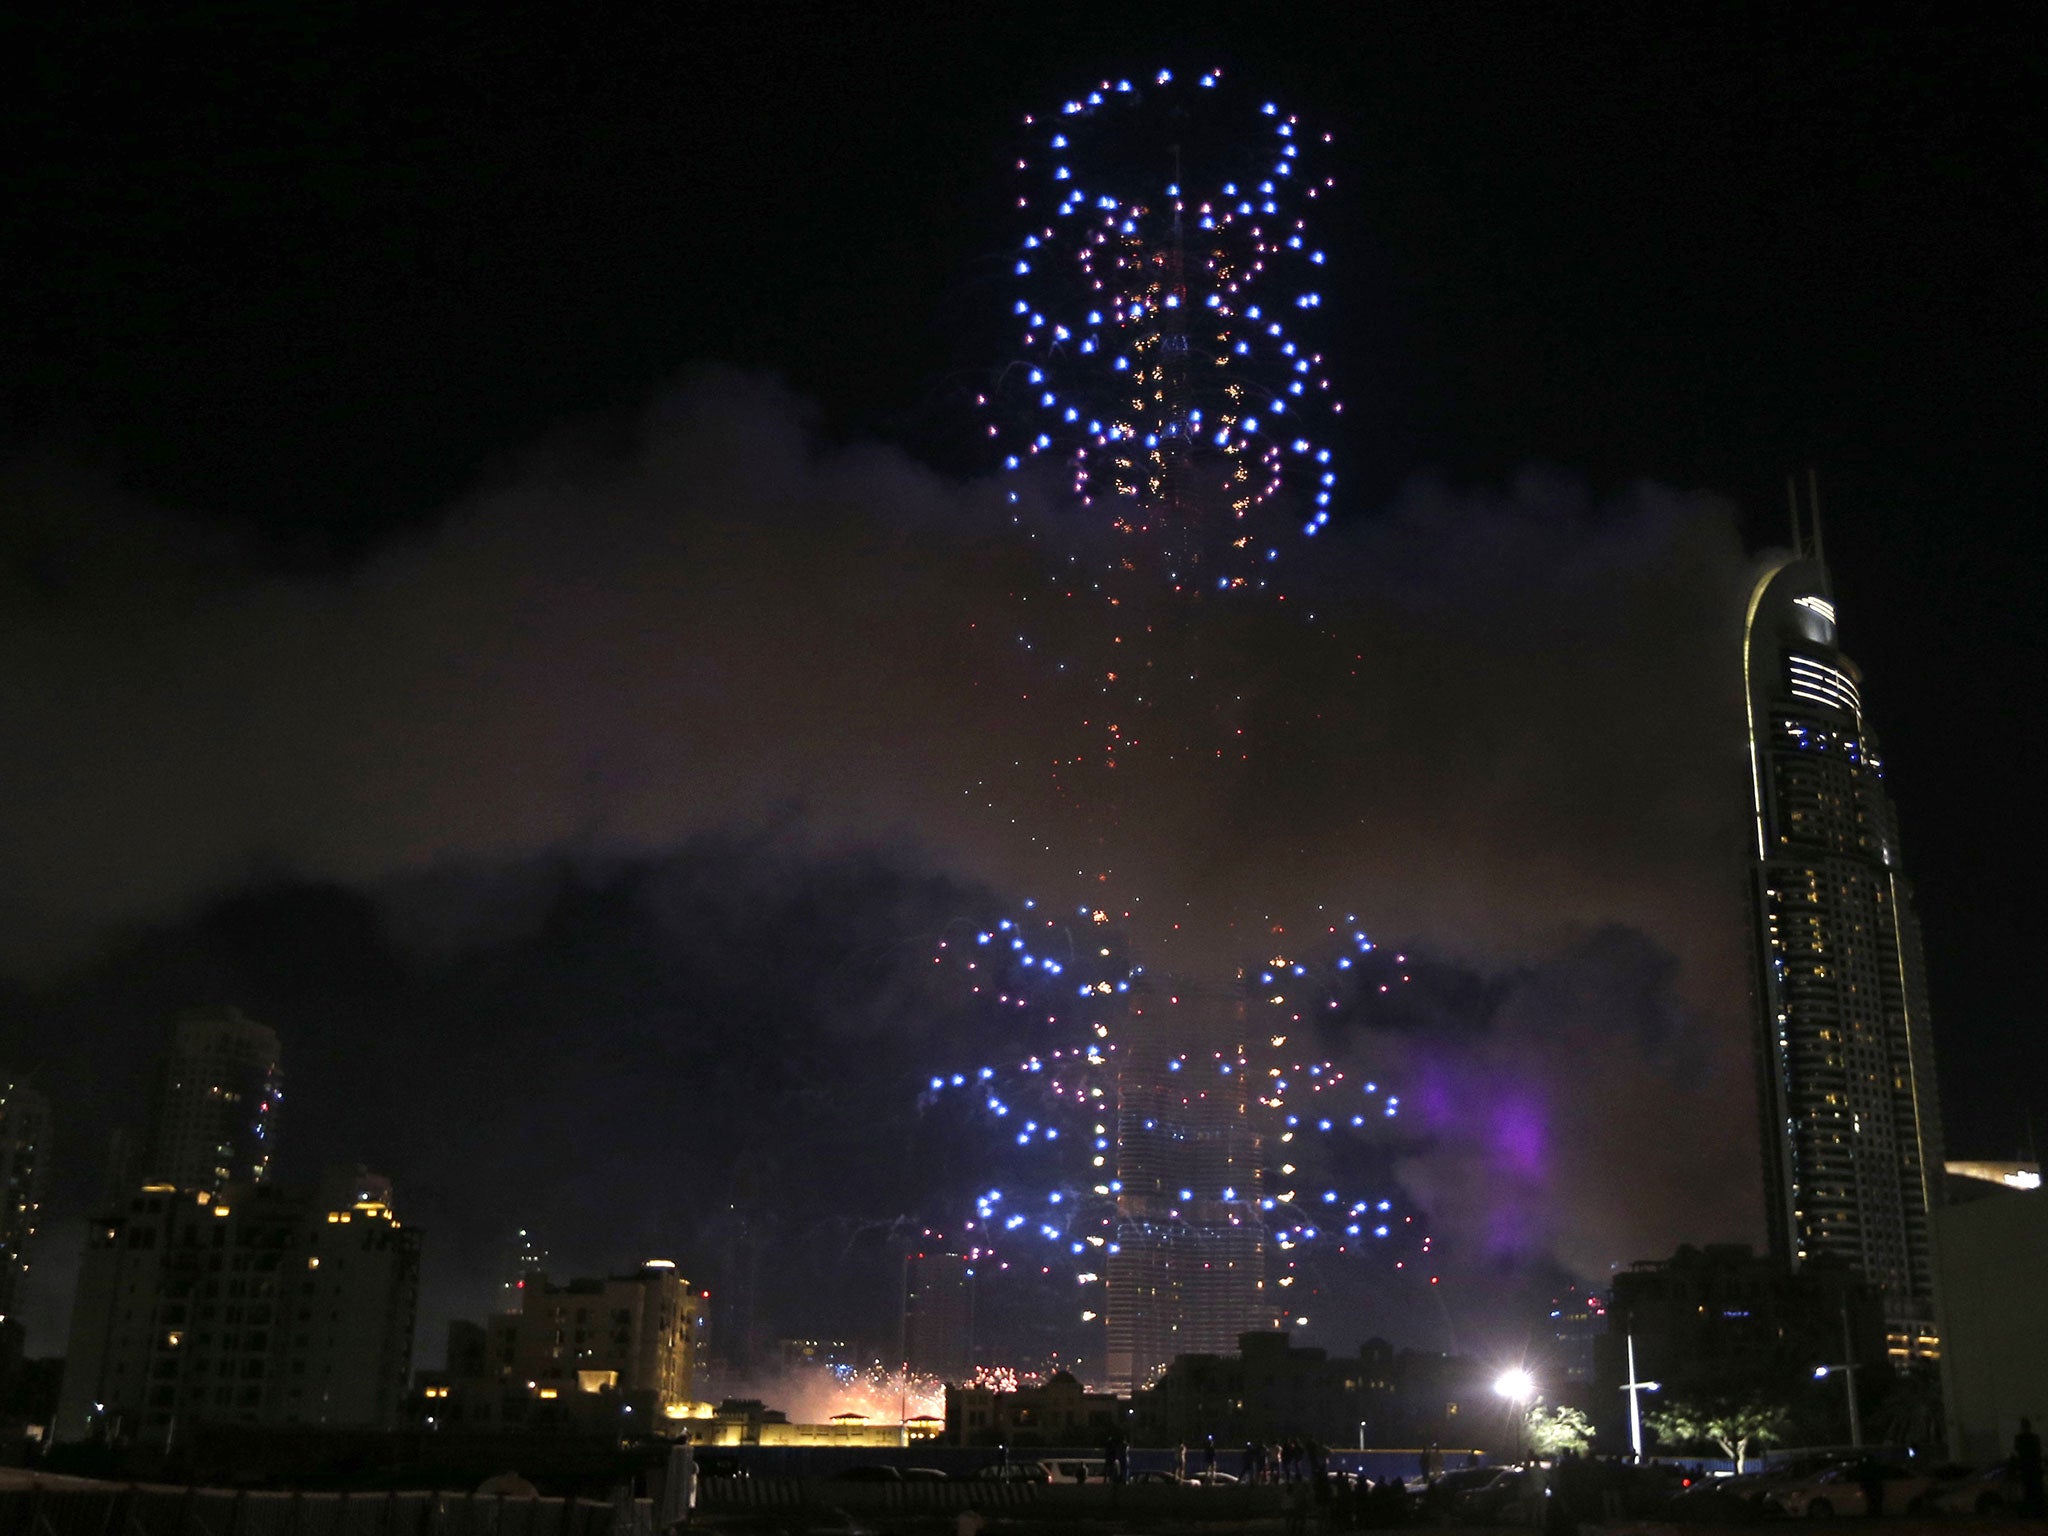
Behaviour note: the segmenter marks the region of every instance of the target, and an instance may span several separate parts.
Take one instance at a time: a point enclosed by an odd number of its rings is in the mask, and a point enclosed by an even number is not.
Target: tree
[[[1774,1441],[1782,1438],[1789,1418],[1783,1406],[1751,1395],[1714,1398],[1681,1398],[1667,1402],[1645,1417],[1659,1437],[1683,1443],[1712,1442],[1730,1458],[1738,1474],[1744,1470],[1746,1452],[1750,1443]]]
[[[1583,1453],[1590,1448],[1592,1429],[1588,1416],[1577,1408],[1561,1405],[1548,1408],[1533,1404],[1528,1411],[1525,1424],[1525,1442],[1536,1455],[1555,1458],[1567,1451]]]

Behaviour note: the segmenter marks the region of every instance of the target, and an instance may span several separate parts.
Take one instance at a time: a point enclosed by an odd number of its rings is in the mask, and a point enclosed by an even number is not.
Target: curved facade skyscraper
[[[1941,1141],[1921,943],[1878,744],[1864,722],[1861,673],[1837,645],[1837,617],[1825,564],[1802,553],[1778,561],[1762,572],[1749,599],[1744,646],[1754,817],[1753,907],[1756,927],[1758,1053],[1768,1224],[1773,1250],[1793,1267],[1823,1257],[1845,1261],[1880,1292],[1893,1359],[1933,1358],[1939,1351],[1931,1220],[1942,1174]]]
[[[269,1172],[275,1119],[282,1095],[279,1040],[272,1030],[230,1007],[188,1010],[176,1021],[170,1046],[161,1062],[153,1096],[142,1181],[219,1192],[232,1182],[262,1182]]]

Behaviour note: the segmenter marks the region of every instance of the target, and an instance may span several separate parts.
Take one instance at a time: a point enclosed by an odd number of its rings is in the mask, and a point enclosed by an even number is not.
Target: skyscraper
[[[0,1321],[15,1314],[19,1283],[28,1266],[28,1247],[36,1231],[50,1129],[50,1114],[47,1102],[39,1092],[15,1081],[0,1081]]]
[[[523,1307],[523,1295],[529,1278],[536,1277],[545,1280],[551,1255],[540,1237],[528,1228],[519,1227],[504,1245],[498,1289],[497,1311],[501,1313],[520,1312]]]
[[[280,1050],[276,1033],[232,1008],[190,1010],[178,1018],[154,1088],[140,1183],[219,1192],[230,1182],[261,1182],[269,1172],[272,1130],[281,1098]]]
[[[1265,1254],[1259,1212],[1261,1140],[1250,1119],[1250,1091],[1244,1065],[1245,1010],[1241,999],[1228,993],[1202,995],[1169,981],[1153,981],[1135,991],[1117,1077],[1115,1226],[1105,1265],[1106,1378],[1112,1390],[1127,1392],[1149,1385],[1179,1353],[1234,1353],[1241,1335],[1272,1325],[1264,1278]]]
[[[938,1376],[951,1383],[965,1380],[973,1371],[974,1329],[974,1272],[968,1257],[959,1253],[915,1252],[905,1256],[904,1279],[903,1356],[909,1370]]]
[[[1794,1268],[1823,1255],[1846,1261],[1879,1291],[1893,1359],[1932,1357],[1939,1352],[1930,1212],[1943,1165],[1920,937],[1877,743],[1865,724],[1861,673],[1837,646],[1837,615],[1817,538],[1762,572],[1749,599],[1744,646],[1754,817],[1753,891],[1759,1072],[1768,1226],[1773,1253]]]

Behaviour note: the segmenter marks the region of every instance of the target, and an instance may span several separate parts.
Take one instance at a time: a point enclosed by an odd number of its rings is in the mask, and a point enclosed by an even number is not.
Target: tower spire
[[[1831,579],[1826,566],[1822,531],[1821,508],[1817,483],[1817,474],[1811,463],[1808,468],[1808,509],[1812,540],[1811,558],[1821,568],[1825,594],[1832,599]]]

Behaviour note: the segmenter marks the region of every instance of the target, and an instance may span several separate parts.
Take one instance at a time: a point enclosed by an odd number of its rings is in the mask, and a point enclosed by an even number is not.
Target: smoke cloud
[[[1536,472],[1489,491],[1421,483],[1301,559],[1293,604],[1219,618],[1202,654],[1237,688],[1226,723],[1250,742],[1237,764],[1132,752],[1117,770],[1063,769],[1090,697],[1055,666],[1072,620],[1042,617],[1058,582],[1059,524],[1027,498],[1016,516],[994,487],[950,482],[886,447],[821,443],[802,404],[762,379],[713,374],[658,402],[620,445],[569,438],[535,452],[421,532],[323,577],[280,576],[234,537],[191,517],[133,505],[87,477],[17,470],[0,547],[1,934],[15,1064],[56,1062],[68,1037],[145,1056],[180,985],[253,975],[250,959],[183,967],[165,957],[219,927],[218,907],[281,886],[335,890],[363,934],[357,1018],[375,1018],[375,976],[436,979],[434,1040],[525,1038],[538,1064],[569,1041],[637,1041],[630,997],[594,1011],[590,1034],[564,994],[545,1025],[478,980],[478,959],[545,942],[566,887],[648,870],[618,907],[670,977],[785,965],[746,937],[751,912],[774,906],[784,940],[804,930],[790,903],[814,879],[843,893],[807,909],[827,950],[870,956],[930,935],[946,903],[1031,894],[1064,903],[1105,869],[1140,941],[1193,957],[1338,905],[1419,958],[1411,1022],[1337,1046],[1407,1086],[1400,1177],[1434,1217],[1447,1265],[1558,1262],[1587,1278],[1690,1238],[1751,1235],[1755,1202],[1741,917],[1743,777],[1736,633],[1746,562],[1726,503],[1644,484],[1602,501],[1565,476]],[[844,964],[791,1004],[832,1016],[802,1051],[888,1038],[900,1066],[944,1023],[936,1003],[887,968]],[[456,1226],[456,1154],[399,1129],[438,1068],[410,1046],[381,1077],[389,1129]],[[666,1027],[707,1033],[663,1116],[688,1119],[719,1064],[754,1048],[706,1007],[673,1011]],[[303,1097],[365,1086],[346,1050],[303,1046],[311,1018],[274,1017],[290,1052],[342,1080],[293,1069]],[[88,1148],[136,1087],[115,1076],[78,1118]],[[634,1157],[589,1157],[585,1174],[617,1183],[662,1143],[634,1131]],[[883,871],[898,901],[867,912],[846,870]],[[1146,729],[1191,742],[1217,720],[1179,721],[1169,694]],[[583,1115],[607,1092],[574,1076],[557,1090]],[[653,922],[682,882],[690,924]],[[533,1202],[571,1205],[566,1176]],[[617,1212],[600,1197],[586,1241]]]

